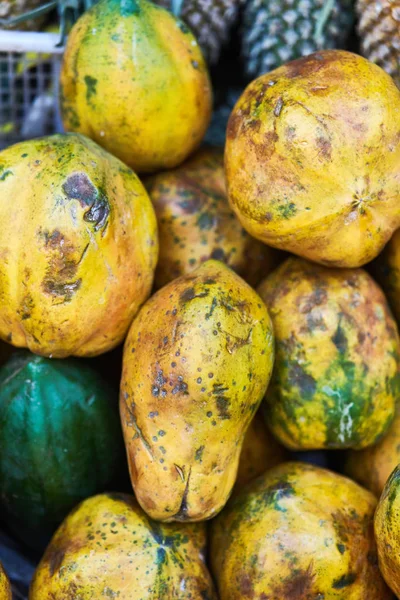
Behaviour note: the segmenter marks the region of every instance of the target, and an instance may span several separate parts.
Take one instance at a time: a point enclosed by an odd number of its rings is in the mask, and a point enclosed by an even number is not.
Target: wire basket
[[[0,149],[20,141],[63,131],[60,115],[58,99],[59,93],[59,77],[63,48],[58,46],[60,38],[58,34],[46,33],[37,33],[0,30]]]

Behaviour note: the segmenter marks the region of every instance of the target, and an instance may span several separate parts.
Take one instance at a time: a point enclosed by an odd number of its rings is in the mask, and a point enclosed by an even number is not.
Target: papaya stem
[[[183,5],[184,0],[171,0],[171,11],[176,17],[180,17],[181,12]]]
[[[317,21],[315,29],[314,38],[315,43],[319,46],[323,46],[323,35],[325,27],[327,24],[335,5],[335,0],[325,0],[319,19]]]

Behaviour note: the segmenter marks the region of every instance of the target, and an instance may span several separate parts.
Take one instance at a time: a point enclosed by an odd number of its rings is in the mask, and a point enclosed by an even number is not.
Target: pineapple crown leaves
[[[171,7],[170,9],[173,14],[177,17],[179,17],[181,14],[182,9],[184,1],[185,0],[171,0]]]
[[[319,46],[323,45],[324,36],[323,36],[325,28],[329,21],[332,12],[335,6],[335,0],[326,0],[323,7],[320,15],[315,27],[314,38],[315,43]]]

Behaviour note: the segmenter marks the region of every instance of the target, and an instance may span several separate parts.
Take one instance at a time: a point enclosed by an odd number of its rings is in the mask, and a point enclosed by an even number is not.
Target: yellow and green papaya
[[[400,464],[393,471],[387,481],[377,507],[375,515],[374,527],[379,559],[379,567],[386,582],[396,595],[396,597],[400,597],[400,528],[399,524],[400,504]]]
[[[0,561],[0,600],[12,600],[12,594],[10,582],[8,577]]]

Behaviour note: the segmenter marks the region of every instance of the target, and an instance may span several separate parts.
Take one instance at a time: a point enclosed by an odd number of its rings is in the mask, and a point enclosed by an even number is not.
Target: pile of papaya
[[[30,586],[30,600],[385,600],[400,598],[400,343],[400,91],[385,71],[355,53],[327,49],[288,63],[256,79],[244,89],[229,118],[224,149],[202,143],[212,114],[212,85],[199,45],[187,26],[167,10],[147,0],[101,0],[78,19],[69,36],[61,70],[61,107],[66,133],[18,143],[0,152],[0,518],[3,527],[40,559]],[[0,600],[11,600],[11,582],[0,566]]]

